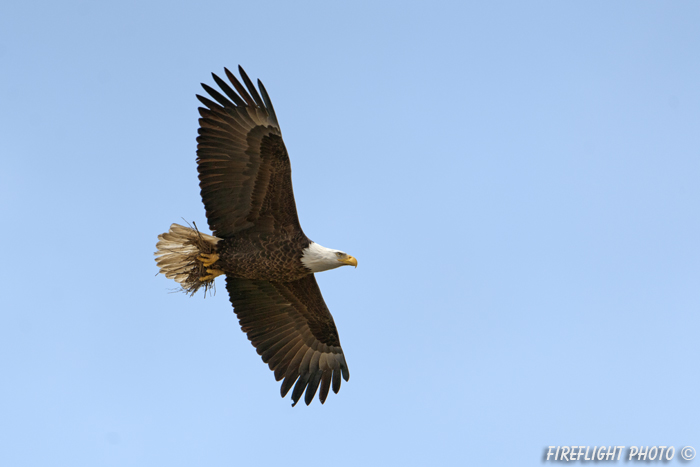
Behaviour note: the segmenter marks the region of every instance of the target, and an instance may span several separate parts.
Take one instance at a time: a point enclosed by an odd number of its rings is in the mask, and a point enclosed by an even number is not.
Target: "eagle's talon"
[[[208,269],[205,271],[209,274],[200,278],[200,282],[205,282],[211,280],[220,275],[224,274],[224,271],[216,269]]]
[[[217,261],[219,260],[219,255],[215,253],[209,254],[204,254],[204,253],[197,257],[198,260],[202,262],[205,267],[208,267],[212,265]]]

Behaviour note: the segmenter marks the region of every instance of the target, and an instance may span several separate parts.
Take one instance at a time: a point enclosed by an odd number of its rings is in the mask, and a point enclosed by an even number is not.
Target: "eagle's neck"
[[[339,250],[330,249],[322,246],[312,241],[309,246],[303,250],[301,261],[306,267],[314,273],[333,269],[344,265],[337,258],[337,254]]]

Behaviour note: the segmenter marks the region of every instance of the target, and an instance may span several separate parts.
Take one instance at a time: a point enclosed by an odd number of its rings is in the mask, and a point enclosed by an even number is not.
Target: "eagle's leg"
[[[219,255],[215,253],[209,254],[204,254],[204,253],[197,257],[198,260],[202,262],[205,267],[209,267],[213,265],[215,262],[219,260]]]
[[[219,255],[215,253],[207,254],[203,253],[196,258],[203,264],[206,269],[207,275],[199,277],[200,282],[204,282],[212,280],[216,277],[220,275],[224,274],[224,271],[217,269],[209,269],[210,265],[211,266],[219,260]]]
[[[224,271],[217,269],[205,269],[208,274],[208,275],[200,277],[200,282],[205,282],[211,280],[220,275],[224,274]]]

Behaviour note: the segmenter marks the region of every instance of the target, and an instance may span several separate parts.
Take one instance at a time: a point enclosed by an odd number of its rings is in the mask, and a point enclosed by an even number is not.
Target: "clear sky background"
[[[2,249],[0,335],[0,466],[459,465],[540,465],[547,445],[700,445],[700,2],[629,1],[361,2],[5,2],[0,9],[0,204]],[[275,106],[292,162],[295,193],[303,229],[315,242],[356,255],[360,264],[316,276],[339,330],[352,378],[325,402],[293,408],[236,323],[222,279],[212,299],[171,293],[176,284],[158,275],[153,256],[157,235],[184,218],[206,228],[195,163],[199,82],[214,84],[210,74],[240,65],[265,83]]]

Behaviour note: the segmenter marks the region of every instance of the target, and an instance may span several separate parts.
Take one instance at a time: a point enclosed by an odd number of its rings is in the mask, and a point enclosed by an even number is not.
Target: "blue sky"
[[[639,1],[614,2],[294,2],[8,2],[0,8],[0,209],[4,257],[0,325],[0,466],[359,465],[539,465],[547,445],[700,445],[700,338],[700,85],[700,3]],[[356,255],[360,264],[316,276],[339,330],[352,378],[325,403],[292,408],[237,324],[221,279],[216,296],[204,299],[171,292],[176,284],[158,275],[153,256],[157,235],[182,218],[206,227],[196,174],[195,155],[199,82],[213,84],[210,74],[240,65],[265,83],[276,109],[291,159],[297,206],[304,230],[315,242]]]

